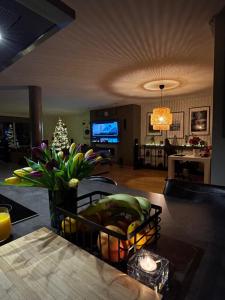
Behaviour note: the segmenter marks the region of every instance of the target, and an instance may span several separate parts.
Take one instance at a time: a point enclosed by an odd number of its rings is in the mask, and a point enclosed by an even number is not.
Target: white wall
[[[210,91],[208,94],[202,95],[185,96],[177,97],[172,98],[172,97],[163,98],[163,106],[166,106],[170,108],[172,112],[177,112],[184,111],[184,135],[190,135],[189,128],[189,108],[193,107],[210,106],[212,109],[212,96]],[[141,144],[150,143],[151,136],[146,136],[146,132],[147,112],[152,112],[153,108],[158,107],[156,106],[161,106],[160,100],[157,100],[152,102],[152,101],[148,104],[142,104],[141,107]],[[201,136],[199,134],[199,137],[211,144],[212,122],[212,114],[210,108],[210,134],[206,136],[207,135]],[[163,141],[166,137],[166,131],[163,131],[161,136],[156,136],[155,139],[156,142]],[[184,139],[178,139],[178,144],[184,144]]]

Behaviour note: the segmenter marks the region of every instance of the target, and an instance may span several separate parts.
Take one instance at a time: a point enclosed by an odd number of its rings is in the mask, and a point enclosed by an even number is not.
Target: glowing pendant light
[[[159,87],[161,91],[161,107],[160,107],[153,109],[153,113],[151,115],[151,125],[153,125],[153,130],[169,130],[172,123],[172,115],[169,108],[165,107],[162,107],[162,91],[165,87],[162,83]]]

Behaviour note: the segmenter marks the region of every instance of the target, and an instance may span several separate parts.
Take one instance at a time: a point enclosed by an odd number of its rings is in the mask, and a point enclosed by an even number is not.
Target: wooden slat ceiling
[[[76,20],[67,27],[57,33],[30,53],[5,70],[0,73],[0,85],[40,85],[43,90],[43,104],[45,112],[58,111],[70,112],[83,109],[132,103],[148,103],[158,97],[158,93],[145,90],[142,85],[150,80],[170,79],[177,80],[181,83],[177,88],[166,92],[170,96],[179,96],[196,93],[209,93],[212,87],[213,73],[213,33],[209,23],[212,17],[221,10],[225,4],[225,0],[100,0],[68,0],[64,2],[76,11]],[[0,102],[3,99],[0,92]]]

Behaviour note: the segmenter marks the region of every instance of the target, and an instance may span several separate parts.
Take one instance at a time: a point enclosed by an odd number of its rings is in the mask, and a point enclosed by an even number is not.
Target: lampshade
[[[169,108],[165,107],[160,107],[153,109],[153,113],[151,115],[151,125],[153,125],[153,130],[169,130],[172,123],[172,115]],[[159,87],[161,90],[161,103],[162,101],[162,90],[164,87],[164,85],[160,85]]]
[[[153,125],[153,130],[169,130],[170,129],[170,125]]]

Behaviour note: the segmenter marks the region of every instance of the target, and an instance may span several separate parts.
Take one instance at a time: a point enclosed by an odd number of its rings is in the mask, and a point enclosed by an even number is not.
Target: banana
[[[142,207],[141,206],[139,202],[135,197],[125,194],[117,194],[113,195],[109,195],[95,203],[92,204],[78,214],[84,217],[99,224],[103,225],[107,224],[108,220],[115,220],[115,224],[119,217],[125,218],[123,221],[131,223],[135,220],[139,220],[140,222],[144,222],[144,212],[143,208],[147,209],[146,199],[141,201]],[[80,230],[88,230],[88,226],[84,227],[78,226]],[[148,206],[149,208],[149,203]]]
[[[146,198],[139,196],[132,196],[128,194],[113,194],[115,195],[111,195],[107,196],[107,198],[120,200],[124,200],[130,202],[130,203],[134,203],[134,198],[138,201],[140,206],[142,210],[149,211],[151,207],[151,205],[150,201]]]
[[[84,217],[88,217],[97,213],[100,214],[103,219],[107,219],[107,218],[121,214],[130,214],[132,219],[135,217],[143,221],[144,217],[143,213],[138,201],[134,198],[130,199],[129,201],[110,198],[108,196],[105,198],[100,200],[96,203],[91,205],[83,211],[81,213]]]
[[[128,205],[137,211],[140,217],[140,221],[141,219],[143,222],[144,216],[142,209],[141,203],[134,197],[130,195],[126,194],[113,194],[115,195],[110,195],[105,198],[112,199],[113,199],[120,202],[121,201],[125,201],[127,204]],[[102,199],[98,202],[104,201],[104,199]]]
[[[137,200],[134,200],[135,197],[128,194],[111,194],[113,195],[106,196],[106,198],[111,199],[122,200],[127,201],[131,203]]]
[[[138,196],[135,196],[135,197],[138,201],[143,211],[145,211],[146,213],[150,213],[149,212],[151,208],[151,202],[146,198]]]

